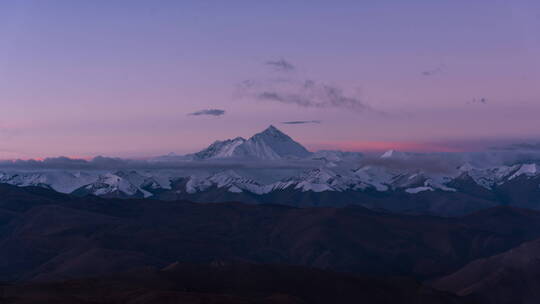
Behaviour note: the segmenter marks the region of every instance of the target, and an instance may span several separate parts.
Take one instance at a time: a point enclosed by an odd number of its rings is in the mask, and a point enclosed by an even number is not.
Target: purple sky
[[[99,155],[142,157],[170,152],[184,153],[198,150],[215,140],[241,136],[248,137],[272,123],[311,149],[377,150],[392,147],[407,150],[477,150],[487,146],[516,141],[538,140],[540,136],[540,4],[536,1],[459,0],[445,1],[338,1],[279,1],[169,1],[21,1],[0,1],[0,158],[26,158],[63,155],[85,157]],[[222,109],[225,115],[187,115],[204,109]],[[322,122],[305,124],[284,124],[280,122],[301,120]],[[293,67],[266,64],[283,60]]]

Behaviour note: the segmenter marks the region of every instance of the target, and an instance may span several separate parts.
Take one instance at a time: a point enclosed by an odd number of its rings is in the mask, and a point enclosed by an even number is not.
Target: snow
[[[385,191],[389,190],[389,185],[395,175],[385,168],[373,166],[365,166],[355,171],[355,176],[359,179],[364,183],[369,185],[373,187],[378,191]]]
[[[223,146],[215,155],[216,158],[220,158],[229,157],[233,156],[235,149],[246,141],[242,138],[236,138],[231,142],[227,145]]]
[[[70,193],[83,186],[96,180],[98,175],[93,172],[80,172],[58,171],[44,171],[40,172],[3,172],[0,176],[0,182],[22,187],[33,186],[47,186],[58,192],[65,193]]]
[[[422,186],[424,187],[409,188],[405,190],[406,192],[411,194],[415,194],[426,191],[434,191],[434,189],[430,187],[428,187]]]
[[[228,158],[234,156],[235,150],[247,140],[241,137],[237,137],[237,138],[225,140],[226,141],[217,141],[215,142],[207,148],[199,152],[194,154],[195,158],[202,160],[209,159],[213,159]]]
[[[518,169],[516,166],[502,166],[490,168],[477,168],[473,166],[469,163],[467,163],[459,168],[459,171],[466,174],[472,178],[477,184],[489,190],[490,190],[495,186],[502,183],[510,173]]]
[[[94,195],[103,195],[118,192],[123,193],[130,196],[134,195],[141,190],[138,187],[131,183],[127,180],[115,174],[111,173],[106,173],[99,176],[97,180],[93,183],[87,186],[86,185],[86,189],[92,190]]]
[[[233,170],[226,170],[218,173],[207,175],[194,175],[189,177],[186,186],[186,192],[193,194],[193,193],[202,192],[214,186],[218,188],[227,188],[228,191],[237,193],[246,191],[259,194],[263,194],[264,187],[253,180],[241,176]]]
[[[387,151],[380,156],[382,158],[390,158],[394,156],[395,152],[394,150],[389,150]]]
[[[415,156],[420,156],[423,154],[418,154],[393,150],[388,150],[379,157],[382,159],[391,159],[406,160],[414,157]]]
[[[236,193],[241,193],[244,191],[236,186],[231,186],[228,190],[229,192]]]
[[[309,156],[311,154],[308,150],[272,125],[264,131],[254,135],[244,143],[238,146],[235,152],[235,156],[248,157],[264,160],[277,160],[289,157],[294,157],[301,158]]]
[[[508,180],[511,180],[518,177],[522,175],[529,176],[534,176],[540,173],[540,171],[537,165],[535,164],[524,164],[519,167],[519,168],[513,175],[508,178]]]

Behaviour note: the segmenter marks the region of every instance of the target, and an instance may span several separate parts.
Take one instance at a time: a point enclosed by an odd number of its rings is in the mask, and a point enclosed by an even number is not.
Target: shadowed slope
[[[334,208],[295,208],[276,205],[247,205],[236,203],[210,204],[148,200],[136,200],[102,199],[94,197],[77,198],[60,195],[48,190],[30,188],[24,189],[9,186],[5,189],[16,191],[13,199],[7,190],[0,204],[0,280],[50,280],[111,273],[143,266],[163,267],[175,261],[207,263],[218,260],[301,265],[339,271],[384,275],[409,275],[422,279],[447,274],[458,269],[473,260],[502,252],[529,240],[540,237],[540,213],[503,207],[488,210],[463,218],[449,219],[425,216],[410,216],[371,211],[360,207]]]
[[[426,303],[435,304],[474,304],[471,300],[424,287],[413,280],[402,278],[386,278],[364,277],[293,266],[216,263],[209,265],[201,265],[176,263],[160,271],[153,269],[143,269],[127,273],[90,279],[71,280],[51,283],[36,283],[2,287],[3,303],[10,304],[35,303],[91,303],[95,304],[116,303],[160,304],[173,303],[271,303],[279,304],[314,303],[364,303],[381,304],[385,303],[418,304]]]

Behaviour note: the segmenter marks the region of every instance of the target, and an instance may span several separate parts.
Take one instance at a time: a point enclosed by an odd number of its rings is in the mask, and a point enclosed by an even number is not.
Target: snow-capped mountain
[[[304,158],[312,154],[307,149],[287,135],[273,126],[269,126],[268,128],[261,132],[254,135],[247,140],[241,137],[215,142],[205,149],[193,154],[187,154],[184,158],[198,160],[211,160],[231,158],[253,160],[278,160],[288,158]]]
[[[522,176],[529,178],[540,176],[540,165],[533,163],[527,163],[523,164],[519,164],[510,166],[503,166],[491,168],[485,168],[481,169],[472,167],[470,164],[465,164],[458,169],[464,174],[470,177],[479,185],[490,190],[497,186]]]
[[[240,175],[233,170],[228,170],[205,176],[190,176],[185,184],[185,192],[192,194],[205,191],[212,187],[225,189],[230,192],[239,193],[246,191],[253,193],[260,194],[265,193],[265,186],[252,179]]]
[[[241,201],[251,203],[268,203],[316,205],[336,205],[359,204],[372,208],[387,208],[401,210],[410,210],[399,204],[409,204],[426,212],[443,215],[463,214],[459,212],[478,210],[481,206],[493,206],[499,204],[511,204],[540,210],[540,169],[537,163],[528,163],[492,168],[476,168],[469,165],[461,166],[455,173],[443,174],[419,170],[399,169],[376,165],[360,165],[356,168],[347,168],[340,164],[330,168],[323,162],[316,168],[290,171],[290,175],[273,181],[262,178],[268,173],[263,169],[218,169],[187,174],[184,170],[173,171],[153,170],[123,170],[107,172],[81,172],[59,171],[29,172],[0,172],[0,182],[24,187],[33,186],[48,188],[61,192],[80,196],[93,195],[111,198],[148,198],[170,200],[184,199],[205,202]],[[469,207],[454,207],[455,199],[473,204]]]
[[[430,173],[416,170],[388,168],[383,166],[368,165],[347,169],[340,169],[329,168],[323,165],[271,182],[266,182],[251,171],[250,176],[239,170],[224,169],[211,172],[188,175],[181,171],[164,173],[160,170],[141,171],[87,172],[54,171],[34,172],[0,172],[0,182],[20,186],[34,186],[50,188],[59,192],[82,195],[91,194],[100,196],[151,197],[159,193],[173,190],[173,184],[180,179],[184,181],[181,188],[176,187],[174,191],[192,194],[201,193],[211,189],[223,189],[235,193],[249,193],[257,195],[266,194],[285,189],[292,189],[302,192],[334,192],[371,190],[379,192],[392,191],[403,191],[414,194],[426,191],[442,191],[449,192],[460,191],[451,186],[454,181],[467,176],[478,186],[491,190],[497,187],[522,178],[534,180],[540,177],[540,166],[533,163],[482,169],[476,168],[469,165],[463,165],[453,174]]]
[[[238,147],[246,142],[245,138],[239,137],[221,141],[216,141],[207,148],[203,150],[192,155],[194,159],[201,160],[212,159],[229,158],[235,156],[235,152]]]
[[[98,176],[97,180],[74,191],[73,193],[79,195],[93,194],[99,196],[130,197],[147,197],[152,196],[152,194],[136,186],[128,180],[118,175],[111,173],[108,173]]]
[[[0,183],[4,183],[22,187],[33,186],[49,188],[62,193],[70,193],[81,187],[93,182],[98,178],[98,174],[91,172],[69,171],[52,171],[35,172],[27,172],[23,171],[19,172],[0,172]]]
[[[275,126],[270,126],[264,131],[254,135],[245,142],[237,147],[234,152],[234,155],[240,157],[254,158],[264,160],[277,160],[289,157],[303,158],[308,156],[311,154],[307,149],[279,130]]]
[[[498,154],[492,151],[468,153],[413,153],[391,150],[375,157],[356,152],[328,151],[311,152],[275,127],[270,127],[246,140],[240,137],[223,141],[216,141],[206,149],[190,155],[171,154],[153,159],[144,165],[145,169],[99,170],[0,170],[0,182],[23,187],[32,186],[42,187],[69,194],[124,198],[186,199],[198,201],[215,202],[231,200],[250,202],[295,203],[332,205],[338,202],[371,205],[382,197],[397,195],[397,203],[411,197],[423,197],[427,195],[438,195],[452,201],[454,195],[463,196],[484,206],[487,200],[497,200],[502,204],[514,203],[540,209],[540,161],[529,161],[516,162],[512,155]],[[509,165],[501,160],[512,160]],[[430,201],[423,204],[429,207]],[[452,205],[443,205],[450,209]]]
[[[388,150],[379,157],[382,159],[393,159],[404,160],[412,158],[418,154],[392,150]]]

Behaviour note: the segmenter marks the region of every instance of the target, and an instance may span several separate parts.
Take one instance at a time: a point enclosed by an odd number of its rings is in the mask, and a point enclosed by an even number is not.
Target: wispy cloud
[[[445,66],[441,64],[441,65],[438,66],[434,68],[428,70],[422,71],[422,75],[427,77],[437,75],[443,73],[445,69]]]
[[[469,104],[487,104],[488,102],[487,98],[482,97],[484,98],[475,98],[468,102],[466,103]]]
[[[275,68],[278,71],[285,72],[289,72],[295,70],[295,66],[289,62],[284,59],[278,59],[280,60],[271,61],[267,61],[266,64],[271,66]]]
[[[372,166],[383,167],[392,170],[415,172],[422,171],[432,173],[444,173],[446,174],[455,173],[460,162],[453,159],[446,159],[437,154],[416,154],[409,159],[404,160],[402,159],[386,159],[378,157],[364,157],[360,162],[361,166]]]
[[[201,116],[205,115],[210,116],[221,116],[225,114],[225,110],[217,109],[205,109],[203,110],[198,111],[191,113],[187,114],[193,116]]]
[[[293,104],[304,107],[319,108],[340,108],[352,110],[360,112],[371,109],[357,97],[346,95],[341,88],[334,86],[309,80],[299,83],[292,81],[287,84],[287,86],[282,85],[271,88],[265,88],[256,94],[257,99],[265,101],[271,101],[289,104]]]
[[[274,79],[263,81],[246,80],[240,86],[240,91],[242,95],[257,100],[267,102],[272,102],[295,105],[308,108],[336,108],[349,110],[357,112],[374,111],[371,107],[365,103],[357,96],[348,95],[340,88],[336,86],[308,79],[304,80],[290,79]]]
[[[346,93],[343,89],[338,86],[308,78],[297,77],[298,75],[287,74],[277,78],[248,79],[239,84],[237,92],[238,96],[258,101],[289,104],[307,108],[334,108],[357,112],[363,112],[370,111],[385,114],[373,109],[358,96]],[[266,63],[288,69],[294,67],[291,63],[281,60]]]
[[[323,122],[319,120],[309,120],[307,121],[290,121],[282,122],[282,124],[296,125],[299,124],[319,124]]]

